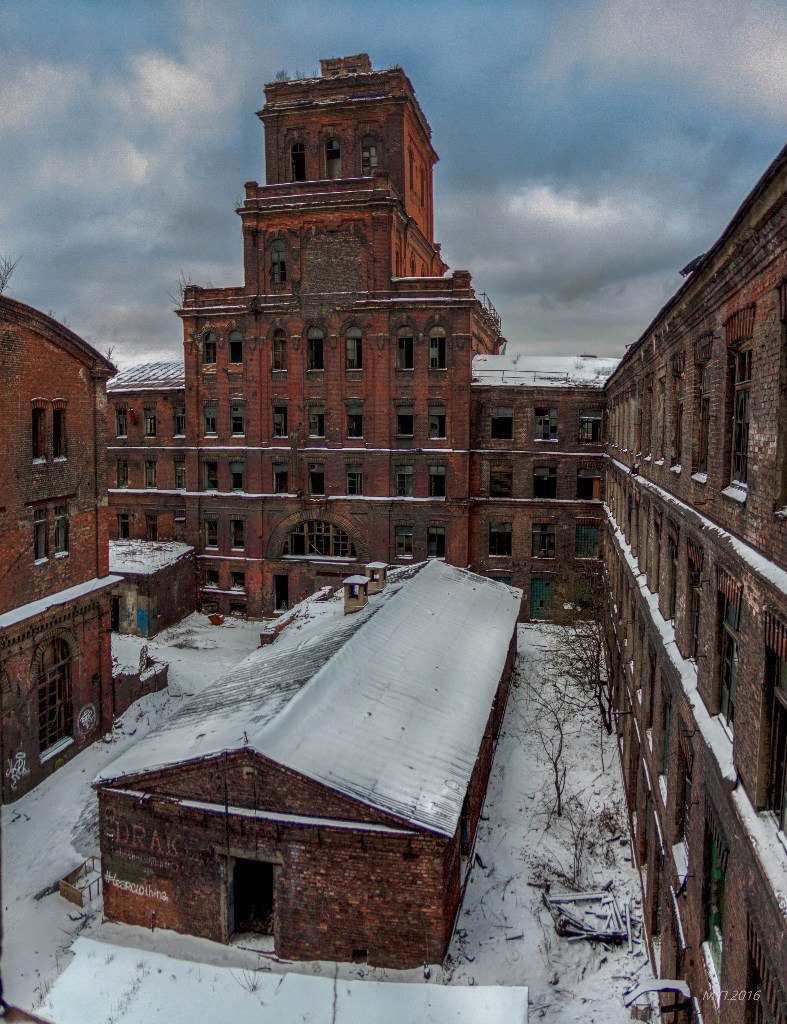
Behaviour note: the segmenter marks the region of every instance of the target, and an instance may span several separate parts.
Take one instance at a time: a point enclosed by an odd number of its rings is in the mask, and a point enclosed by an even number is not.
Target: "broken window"
[[[443,465],[429,465],[429,497],[444,497],[446,493],[446,467]]]
[[[219,571],[216,569],[206,569],[204,576],[204,587],[210,589],[217,589],[219,586]]]
[[[435,439],[444,439],[446,436],[446,411],[444,405],[430,404],[429,409],[429,437]]]
[[[230,408],[231,418],[231,432],[233,436],[243,436],[245,433],[245,410],[244,403],[239,401],[233,401]]]
[[[186,486],[186,465],[184,460],[174,460],[174,487],[179,490],[184,490]]]
[[[396,470],[396,492],[397,496],[413,496],[413,465],[399,465]]]
[[[507,407],[498,407],[491,410],[490,427],[490,435],[492,439],[502,439],[511,440],[513,437],[513,408]]]
[[[592,524],[577,524],[575,535],[575,554],[577,558],[599,558],[599,526]]]
[[[66,458],[65,414],[65,409],[61,408],[56,408],[53,412],[53,458]]]
[[[427,556],[431,558],[445,558],[445,527],[441,525],[430,525],[427,529]]]
[[[117,527],[118,537],[121,539],[128,539],[130,535],[129,521],[129,517],[128,513],[122,512],[117,513]]]
[[[128,472],[128,464],[127,460],[118,460],[116,464],[116,486],[119,488],[127,488],[129,483]]]
[[[174,406],[174,436],[185,436],[186,428],[186,412],[184,406]]]
[[[534,440],[557,440],[557,410],[547,408],[537,407],[535,410],[535,425]]]
[[[116,437],[123,437],[127,436],[127,408],[118,406],[115,410],[116,424]]]
[[[271,356],[271,367],[273,371],[287,371],[287,349],[286,336],[284,330],[278,330],[273,334]]]
[[[144,432],[146,437],[156,437],[157,431],[156,411],[154,406],[146,406],[144,409]]]
[[[670,465],[673,466],[680,465],[682,461],[684,391],[684,379],[682,374],[674,374],[673,381],[674,415]]]
[[[722,977],[722,957],[725,898],[726,851],[722,848],[718,840],[711,830],[707,830],[707,838],[710,851],[707,862],[708,866],[705,883],[706,924],[705,937],[718,977]]]
[[[324,466],[322,463],[309,463],[309,477],[310,493],[313,495],[325,495]]]
[[[242,550],[245,546],[245,520],[236,518],[230,520],[230,525],[231,547],[236,550]]]
[[[326,177],[330,179],[337,179],[341,178],[341,149],[339,140],[335,138],[331,138],[326,141],[325,147],[326,161]]]
[[[272,285],[281,284],[287,282],[286,250],[284,242],[277,240],[272,243],[270,251],[270,281]]]
[[[286,464],[274,464],[273,471],[273,489],[274,493],[288,493],[288,468]]]
[[[489,526],[489,556],[510,557],[512,553],[512,523],[508,522],[491,522]]]
[[[709,437],[710,433],[710,410],[712,379],[712,373],[710,367],[705,367],[700,371],[699,406],[699,434],[696,470],[699,473],[707,473],[708,467]]]
[[[217,352],[217,337],[216,333],[212,331],[208,331],[204,336],[203,343],[203,364],[215,364]]]
[[[770,752],[768,763],[768,785],[766,795],[766,806],[776,814],[779,828],[787,834],[787,659],[768,646],[766,650],[766,683]]]
[[[291,166],[291,180],[296,181],[306,181],[305,152],[305,147],[303,143],[297,142],[292,145],[290,150]]]
[[[491,497],[500,497],[507,498],[512,496],[513,480],[513,471],[508,468],[490,469],[489,493]]]
[[[245,591],[245,572],[241,571],[231,571],[230,576],[232,590]]]
[[[55,505],[54,516],[54,547],[55,553],[63,554],[68,552],[69,530],[69,521],[67,505],[63,503]]]
[[[311,520],[300,524],[290,532],[283,548],[283,555],[295,555],[356,558],[356,548],[345,531],[332,523],[318,520]]]
[[[72,734],[73,714],[71,684],[71,660],[69,648],[65,640],[56,639],[47,645],[42,656],[38,684],[39,750],[43,752]]]
[[[308,347],[307,360],[307,370],[324,370],[324,336],[322,331],[317,328],[309,328],[307,335],[307,343]]]
[[[204,463],[204,490],[218,490],[218,462],[214,461],[208,461]]]
[[[537,523],[532,525],[532,557],[537,558],[555,558],[556,530],[554,524],[547,524]]]
[[[362,176],[374,176],[378,162],[377,146],[376,139],[372,136],[368,135],[363,138],[361,148],[361,158]]]
[[[557,471],[555,467],[541,466],[534,467],[534,477],[533,494],[534,498],[543,498],[547,499],[556,497]]]
[[[429,337],[429,369],[442,369],[446,368],[446,333],[444,329],[440,327],[436,327],[431,329]]]
[[[577,473],[577,498],[583,500],[596,500],[600,499],[601,493],[601,472],[593,469],[579,469]]]
[[[405,437],[409,437],[413,436],[413,411],[411,405],[402,405],[397,407],[396,413],[397,419],[397,436]]]
[[[36,561],[45,560],[48,556],[49,552],[48,543],[48,519],[47,508],[44,506],[35,509],[33,517],[33,536],[34,558]]]
[[[414,342],[412,331],[408,328],[402,328],[397,332],[396,370],[411,370],[414,366],[413,346]]]
[[[360,404],[347,405],[347,436],[353,438],[359,438],[363,437],[363,410]]]
[[[733,729],[737,699],[737,684],[739,645],[739,625],[740,609],[738,601],[732,600],[725,594],[720,594],[721,646],[721,687],[720,710],[729,727]]]
[[[361,495],[363,492],[363,474],[361,469],[353,468],[347,470],[347,495]]]
[[[362,333],[360,329],[356,328],[350,328],[345,335],[345,367],[349,370],[361,370],[363,365],[362,338]]]
[[[231,489],[243,491],[244,487],[244,462],[239,460],[237,461],[231,461],[229,464],[231,484]]]
[[[32,455],[33,459],[42,459],[46,458],[46,436],[45,409],[41,408],[32,408]]]
[[[157,486],[157,464],[156,460],[145,460],[145,474],[144,479],[145,483],[145,487],[153,488]]]
[[[578,438],[580,443],[600,443],[602,438],[602,413],[597,410],[581,410],[579,421],[579,433]]]
[[[395,538],[396,556],[399,558],[411,558],[413,554],[413,526],[403,525],[395,527]]]
[[[204,404],[204,420],[203,424],[205,436],[212,436],[217,434],[217,403],[214,401]]]
[[[239,331],[232,331],[229,336],[229,364],[243,364],[243,334]]]
[[[732,464],[731,480],[746,484],[748,477],[748,461],[750,406],[750,392],[752,376],[752,349],[748,348],[738,352],[735,356],[734,363],[733,425]]]
[[[309,437],[323,438],[325,435],[325,429],[324,425],[325,419],[324,406],[320,405],[313,405],[309,407]]]
[[[273,408],[273,437],[286,437],[288,433],[287,412],[287,405],[275,405]]]
[[[145,513],[145,540],[154,542],[158,540],[157,515],[154,513]]]

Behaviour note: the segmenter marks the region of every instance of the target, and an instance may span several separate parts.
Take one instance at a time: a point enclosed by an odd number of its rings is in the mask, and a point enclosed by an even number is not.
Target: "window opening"
[[[291,180],[296,181],[306,181],[305,152],[305,147],[303,143],[298,142],[293,144],[290,151],[291,159]]]
[[[326,141],[325,149],[326,157],[326,177],[330,179],[337,179],[341,178],[341,149],[339,140],[335,138],[331,138]]]
[[[504,439],[509,440],[513,438],[513,408],[503,407],[499,407],[491,409],[490,434],[491,438],[496,439]]]
[[[286,250],[285,245],[280,239],[272,243],[270,251],[270,280],[272,285],[287,283],[287,277]]]
[[[499,557],[510,557],[512,552],[512,523],[508,522],[491,522],[489,528],[489,555]]]
[[[43,752],[61,740],[71,735],[73,727],[73,714],[71,684],[71,661],[69,649],[65,641],[60,638],[49,643],[44,650],[38,682],[39,742],[39,750]]]

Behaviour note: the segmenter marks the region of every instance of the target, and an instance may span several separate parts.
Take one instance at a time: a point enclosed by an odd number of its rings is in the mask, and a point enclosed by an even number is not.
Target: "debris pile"
[[[621,912],[614,894],[607,888],[596,892],[543,894],[543,900],[554,920],[557,933],[572,941],[585,940],[617,943],[628,942],[630,951],[632,947],[632,923],[628,900],[624,905],[624,913]]]

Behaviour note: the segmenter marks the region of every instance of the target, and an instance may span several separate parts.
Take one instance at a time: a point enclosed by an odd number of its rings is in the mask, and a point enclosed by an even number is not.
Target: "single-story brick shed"
[[[227,943],[239,932],[271,933],[276,954],[291,959],[358,960],[398,968],[442,960],[450,941],[512,677],[521,591],[436,560],[390,574],[388,585],[358,612],[345,616],[341,596],[304,601],[273,645],[264,646],[187,702],[168,720],[110,765],[97,779],[105,914],[111,920],[170,929]]]

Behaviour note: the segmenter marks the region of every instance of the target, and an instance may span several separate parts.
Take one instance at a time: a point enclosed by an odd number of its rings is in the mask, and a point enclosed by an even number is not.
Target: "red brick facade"
[[[2,696],[2,794],[5,801],[20,796],[97,736],[111,722],[114,713],[109,639],[108,550],[106,485],[105,381],[115,372],[113,366],[73,333],[40,312],[6,297],[0,297],[0,385],[3,391],[3,415],[0,421],[0,531],[4,539],[0,553],[0,692]]]
[[[606,566],[616,612],[612,625],[617,652],[621,746],[631,810],[636,815],[636,851],[645,881],[645,915],[657,967],[663,977],[687,976],[706,1022],[784,1021],[787,1010],[787,790],[787,497],[784,472],[787,428],[787,152],[782,152],[688,281],[628,353],[606,388],[610,426],[607,468],[609,531]],[[767,1014],[754,1016],[760,999]]]

